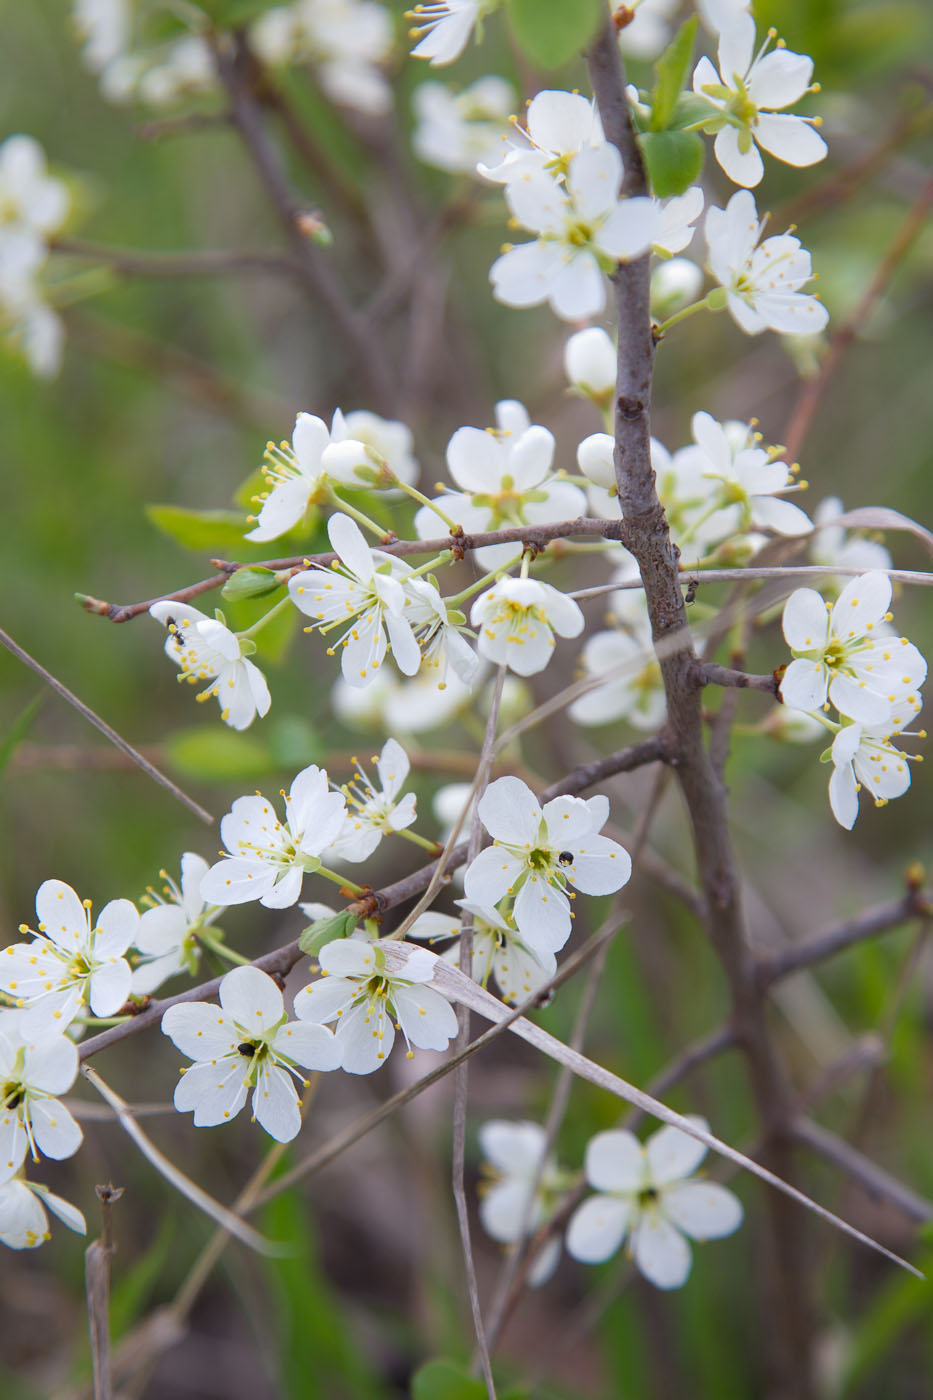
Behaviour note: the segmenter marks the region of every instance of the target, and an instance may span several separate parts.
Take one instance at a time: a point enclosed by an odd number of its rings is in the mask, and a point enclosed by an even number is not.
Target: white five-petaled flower
[[[195,1126],[214,1126],[237,1116],[252,1089],[252,1115],[275,1140],[289,1142],[297,1135],[301,1122],[295,1078],[303,1085],[307,1082],[297,1067],[314,1071],[329,1071],[339,1067],[340,1054],[332,1033],[323,1027],[287,1020],[281,991],[271,977],[254,966],[237,967],[223,978],[219,990],[220,1007],[200,1001],[172,1005],[162,1018],[161,1029],[194,1064],[184,1070],[174,1093],[174,1105],[179,1112],[193,1111]]]
[[[526,307],[548,300],[555,313],[563,319],[576,320],[597,314],[605,306],[605,272],[613,271],[618,261],[639,257],[651,247],[659,231],[661,215],[654,201],[646,197],[618,198],[623,170],[621,157],[615,146],[608,143],[583,149],[572,158],[564,185],[556,181],[545,171],[527,174],[505,186],[506,201],[516,223],[537,235],[536,241],[507,249],[492,266],[490,276],[496,298],[509,306]]]
[[[844,725],[836,735],[831,748],[831,755],[834,768],[829,785],[830,804],[836,820],[845,828],[851,830],[858,815],[859,805],[858,793],[864,788],[879,807],[904,794],[911,785],[909,761],[917,759],[895,747],[893,741],[902,731],[903,719],[896,717],[882,725],[866,726],[855,723]],[[924,737],[921,730],[916,737]]]
[[[831,496],[820,502],[813,514],[814,534],[809,550],[811,560],[817,564],[855,568],[864,572],[891,569],[892,559],[886,547],[876,540],[859,535],[849,535],[844,527],[834,522],[845,513],[843,503],[839,497]],[[839,579],[837,586],[842,589],[845,579]]]
[[[774,460],[773,454],[759,445],[761,439],[747,425],[737,424],[731,432],[706,412],[698,412],[692,418],[692,431],[702,462],[698,464],[704,477],[719,483],[722,507],[727,510],[737,507],[734,528],[723,533],[746,532],[752,529],[771,530],[781,535],[796,536],[810,533],[813,527],[806,513],[791,502],[780,498],[781,494],[803,489],[803,484],[794,481],[795,472],[784,460]]]
[[[603,145],[605,140],[595,102],[577,93],[555,90],[545,90],[537,94],[527,106],[524,127],[515,121],[516,133],[499,163],[494,166],[478,164],[478,174],[496,183],[509,184],[519,179],[544,172],[560,180],[567,174],[572,158],[582,150]]]
[[[412,628],[422,654],[424,673],[433,676],[440,689],[447,685],[448,667],[452,667],[456,675],[465,685],[470,686],[476,678],[479,662],[476,652],[461,633],[466,621],[465,615],[458,610],[449,608],[435,584],[424,578],[404,580],[406,598],[405,615]]]
[[[249,42],[264,62],[272,65],[310,61],[321,87],[333,101],[372,115],[384,114],[392,108],[392,90],[381,67],[391,56],[393,44],[393,20],[386,6],[369,0],[296,0],[292,3],[267,10],[249,27]]]
[[[48,174],[44,149],[34,138],[20,133],[9,137],[0,144],[0,226],[22,228],[46,240],[60,228],[68,213],[71,198],[64,183]]]
[[[452,62],[463,52],[478,21],[498,5],[498,0],[429,0],[429,3],[416,5],[406,16],[418,22],[418,27],[411,30],[411,37],[418,37],[419,41],[411,51],[413,56],[429,60],[433,67],[443,66]]]
[[[297,414],[291,445],[268,443],[261,472],[269,489],[257,500],[262,502],[256,526],[244,537],[259,542],[266,542],[277,538],[300,523],[311,508],[329,502],[331,483],[359,485],[350,468],[344,466],[339,455],[335,463],[331,458],[325,461],[326,450],[333,444],[343,442],[348,435],[343,415],[337,410],[330,430],[320,418],[304,412]]]
[[[885,624],[890,621],[891,580],[882,572],[870,572],[850,580],[831,609],[815,589],[798,589],[790,596],[783,611],[783,634],[794,656],[780,685],[784,704],[806,711],[815,711],[830,701],[843,716],[865,725],[892,725],[896,707],[905,707],[900,726],[922,707],[917,693],[925,678],[927,667],[922,654],[906,638],[889,635]]]
[[[375,761],[381,790],[377,790],[361,765],[351,781],[343,785],[340,790],[346,801],[347,809],[344,823],[336,838],[327,849],[328,858],[339,858],[353,862],[365,861],[375,850],[385,834],[404,830],[416,820],[416,799],[413,793],[406,794],[400,801],[396,800],[410,769],[408,756],[397,741],[389,738]]]
[[[584,628],[584,617],[577,603],[550,585],[532,579],[505,577],[474,601],[470,620],[478,630],[479,652],[497,664],[505,664],[517,674],[525,676],[541,671],[546,667],[555,646],[554,633],[564,637],[576,637]]]
[[[131,902],[122,898],[106,904],[96,920],[92,918],[90,901],[82,902],[72,888],[59,880],[46,880],[35,896],[39,935],[30,943],[13,944],[0,953],[0,988],[14,998],[16,1006],[23,1010],[18,1025],[23,1038],[31,1041],[54,1030],[63,1031],[86,1003],[94,1016],[107,1017],[118,1011],[130,992],[131,970],[123,955],[135,939],[140,914]],[[21,926],[22,933],[33,932],[26,925]]]
[[[791,166],[804,167],[821,161],[827,153],[826,143],[814,128],[814,119],[779,113],[779,109],[793,105],[808,91],[814,63],[810,57],[790,52],[780,44],[772,53],[766,50],[776,31],[770,31],[760,50],[755,54],[755,23],[750,13],[737,14],[721,31],[718,51],[719,75],[707,57],[701,57],[693,76],[693,90],[717,109],[718,115],[704,129],[717,132],[714,147],[715,157],[729,178],[738,186],[755,187],[764,173],[758,146]]]
[[[35,1161],[42,1155],[59,1161],[77,1152],[82,1140],[82,1131],[58,1096],[71,1088],[78,1070],[78,1058],[76,1044],[64,1034],[43,1035],[37,1043],[0,1033],[0,1181],[6,1180],[18,1170],[30,1150]]]
[[[439,82],[424,82],[416,88],[413,97],[413,106],[417,124],[412,135],[412,146],[416,155],[426,163],[452,173],[474,174],[479,164],[498,155],[508,126],[507,119],[515,100],[512,86],[499,76],[487,75],[457,93]]]
[[[586,1200],[571,1217],[566,1238],[568,1252],[583,1263],[603,1262],[616,1252],[628,1235],[630,1252],[639,1271],[659,1289],[681,1288],[689,1275],[692,1259],[687,1237],[702,1241],[732,1234],[743,1221],[743,1209],[737,1197],[723,1186],[693,1177],[707,1151],[706,1146],[677,1128],[667,1126],[652,1135],[643,1146],[630,1131],[610,1131],[597,1134],[588,1144],[585,1161],[586,1181],[600,1193]],[[708,1127],[702,1118],[692,1118],[697,1127]]]
[[[652,646],[649,625],[633,632],[612,629],[593,633],[585,641],[581,657],[584,677],[602,681],[569,705],[568,714],[575,723],[585,726],[601,725],[622,718],[639,730],[654,732],[663,721],[666,711],[666,698],[659,665]]]
[[[207,905],[200,892],[201,882],[208,869],[208,863],[199,854],[187,852],[182,855],[180,882],[176,882],[165,870],[159,874],[165,883],[162,894],[150,888],[147,894],[153,905],[142,912],[134,943],[142,957],[133,970],[132,991],[140,995],[150,994],[168,978],[184,970],[194,973],[199,957],[197,931],[210,925],[221,911],[221,906]]]
[[[305,872],[319,869],[321,853],[336,839],[347,813],[343,793],[331,791],[326,772],[313,764],[296,775],[286,799],[286,820],[280,824],[269,801],[260,794],[238,798],[221,822],[221,835],[229,855],[210,868],[200,882],[201,899],[221,907],[257,900],[267,908],[287,908],[298,901]]]
[[[399,561],[369,548],[357,524],[349,517],[338,512],[328,521],[328,535],[339,560],[328,569],[316,568],[300,572],[289,579],[289,593],[298,609],[315,620],[308,631],[319,629],[323,634],[343,625],[344,630],[328,651],[333,654],[341,647],[341,667],[346,683],[360,688],[373,679],[387,652],[387,633],[398,668],[406,675],[415,675],[421,663],[421,652],[405,614],[405,591],[394,571],[404,574]]]
[[[572,929],[568,884],[584,893],[596,895],[611,894],[626,884],[631,874],[631,858],[621,845],[598,833],[610,814],[608,799],[601,795],[587,800],[568,796],[555,797],[542,808],[531,790],[517,777],[502,777],[489,785],[478,806],[479,815],[495,844],[481,851],[465,872],[465,895],[472,903],[493,907],[507,895],[514,895],[513,916],[523,943],[540,958],[555,953],[566,943]]]
[[[471,972],[472,979],[485,987],[490,977],[494,977],[505,1002],[519,1004],[545,985],[555,974],[556,960],[553,953],[534,952],[524,944],[513,923],[498,910],[462,899],[456,902],[472,920],[473,930]],[[458,935],[465,920],[430,911],[418,918],[408,931],[408,938],[434,941]],[[460,964],[460,938],[440,955],[455,966]]]
[[[323,1023],[337,1021],[335,1038],[340,1049],[342,1069],[352,1074],[367,1074],[377,1070],[391,1052],[395,1037],[395,1021],[408,1044],[427,1049],[444,1050],[457,1031],[457,1014],[441,993],[429,986],[437,958],[426,949],[417,949],[408,956],[403,975],[388,975],[383,950],[360,940],[340,940],[327,944],[318,955],[322,977],[300,991],[295,998],[295,1015],[306,1022]]]
[[[442,510],[470,534],[525,524],[539,524],[579,516],[585,509],[585,496],[577,487],[552,474],[555,444],[551,431],[540,425],[533,425],[524,406],[516,400],[502,400],[495,405],[496,429],[458,428],[447,443],[446,458],[449,472],[460,490],[438,498]],[[475,552],[478,560],[487,570],[504,566],[517,555],[515,544],[488,545]],[[430,538],[438,534],[438,515],[426,505],[416,513],[415,526],[420,538]]]
[[[77,1233],[86,1234],[86,1224],[83,1214],[69,1202],[51,1192],[46,1186],[28,1181],[22,1177],[16,1177],[0,1185],[0,1242],[13,1249],[36,1248],[50,1237],[46,1207],[68,1227]]]
[[[170,601],[158,601],[149,608],[150,615],[169,629],[164,652],[180,667],[178,681],[195,685],[204,680],[210,683],[196,696],[199,702],[215,697],[220,707],[222,720],[234,729],[241,730],[249,726],[257,714],[263,716],[269,711],[271,696],[264,675],[248,657],[255,645],[249,639],[243,640],[218,618],[209,618],[189,604]]]
[[[800,288],[813,277],[810,254],[790,232],[770,237],[757,246],[765,223],[759,221],[754,196],[744,188],[734,194],[724,210],[712,205],[707,211],[705,229],[711,271],[726,293],[727,307],[740,329],[753,336],[769,328],[783,334],[809,335],[821,331],[828,322],[826,307],[813,296],[801,292]]]
[[[481,1184],[480,1216],[484,1229],[494,1239],[504,1244],[516,1244],[525,1232],[529,1236],[554,1214],[565,1184],[552,1154],[545,1154],[546,1138],[544,1129],[536,1123],[492,1120],[482,1124],[478,1135],[487,1182]],[[560,1239],[547,1242],[534,1264],[528,1279],[534,1287],[545,1282],[556,1268],[560,1254]]]

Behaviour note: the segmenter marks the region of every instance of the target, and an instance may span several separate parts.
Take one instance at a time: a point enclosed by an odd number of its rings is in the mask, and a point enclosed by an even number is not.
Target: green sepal
[[[299,948],[310,956],[316,956],[324,946],[333,941],[348,938],[357,926],[357,916],[346,909],[331,916],[317,920],[305,929],[299,939]]]
[[[821,753],[819,757],[820,763],[825,764],[832,761],[832,745],[831,745]]]

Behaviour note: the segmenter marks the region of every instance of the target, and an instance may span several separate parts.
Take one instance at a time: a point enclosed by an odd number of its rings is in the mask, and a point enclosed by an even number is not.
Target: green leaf
[[[223,597],[230,599],[265,596],[275,591],[280,587],[274,571],[267,568],[250,566],[246,568],[242,568],[233,573],[221,590]]]
[[[647,167],[653,193],[660,198],[683,194],[699,177],[703,167],[705,152],[702,140],[695,132],[678,131],[646,132],[639,138],[643,156]]]
[[[274,765],[271,753],[265,742],[223,727],[214,729],[196,728],[177,731],[166,740],[165,748],[168,765],[185,778],[208,781],[227,780],[250,780],[266,775]]]
[[[246,523],[241,513],[221,510],[196,510],[170,505],[150,505],[145,508],[147,517],[158,529],[184,548],[201,553],[208,552],[235,552],[242,549]]]
[[[358,920],[356,915],[345,910],[334,915],[317,920],[305,929],[299,939],[299,947],[310,956],[314,956],[328,943],[349,937],[356,927]]]
[[[604,12],[603,0],[509,0],[509,17],[515,39],[532,63],[544,68],[557,68],[572,59],[585,48],[593,36]]]
[[[412,1379],[412,1400],[486,1400],[487,1391],[485,1383],[471,1376],[465,1368],[453,1362],[445,1360],[433,1360],[420,1367]]]
[[[45,699],[47,693],[44,689],[33,698],[13,721],[0,743],[0,774],[4,771],[17,748],[27,735]]]
[[[698,22],[694,16],[683,24],[672,42],[660,57],[656,65],[657,80],[652,101],[651,130],[657,132],[665,131],[669,126],[691,66]]]

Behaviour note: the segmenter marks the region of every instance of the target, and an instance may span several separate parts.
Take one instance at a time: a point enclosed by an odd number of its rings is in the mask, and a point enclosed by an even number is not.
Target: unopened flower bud
[[[575,334],[567,340],[564,351],[564,366],[569,381],[573,388],[603,405],[614,390],[617,372],[617,354],[615,346],[606,331],[598,327],[591,327]]]
[[[322,247],[329,247],[333,242],[333,235],[319,211],[314,210],[300,211],[295,218],[295,224],[299,232],[310,241]]]
[[[577,451],[577,462],[582,473],[594,484],[608,490],[615,488],[616,482],[614,459],[614,440],[608,433],[596,433],[586,438],[579,445]]]
[[[264,567],[251,566],[238,569],[228,579],[222,589],[222,596],[228,599],[235,599],[251,597],[262,597],[275,591],[280,585],[281,580],[274,571]]]
[[[701,269],[689,258],[675,257],[659,263],[651,275],[650,294],[651,313],[659,320],[663,320],[695,301],[701,292],[704,279]]]

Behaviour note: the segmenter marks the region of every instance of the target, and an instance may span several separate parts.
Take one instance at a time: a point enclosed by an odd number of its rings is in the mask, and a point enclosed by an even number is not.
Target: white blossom
[[[518,1004],[546,985],[557,969],[554,953],[536,953],[524,944],[513,923],[498,910],[461,899],[456,902],[472,921],[473,931],[471,963],[471,978],[485,987],[493,976],[506,1003]],[[407,933],[409,938],[435,941],[459,936],[464,920],[431,911],[418,917]],[[455,966],[460,966],[460,941],[459,937],[440,956]]]
[[[341,1068],[352,1074],[368,1074],[379,1068],[393,1048],[396,1025],[409,1045],[436,1050],[445,1049],[457,1030],[457,1014],[441,993],[427,985],[432,979],[436,959],[427,949],[417,949],[408,957],[403,976],[388,975],[382,949],[358,940],[340,940],[327,944],[318,956],[322,977],[300,991],[295,997],[295,1013],[301,1020],[314,1023],[337,1021],[336,1040],[341,1052]]]
[[[835,523],[844,512],[844,505],[840,498],[831,495],[820,502],[813,514],[814,534],[809,550],[812,563],[859,569],[864,572],[891,569],[892,559],[886,547],[876,540],[848,533],[844,527]],[[844,587],[844,579],[838,582],[838,588]]]
[[[252,1117],[279,1142],[290,1142],[300,1130],[301,1118],[295,1079],[303,1086],[308,1082],[299,1070],[328,1071],[339,1067],[339,1050],[332,1033],[323,1027],[287,1020],[282,994],[273,979],[255,966],[236,967],[222,979],[219,990],[220,1007],[204,1002],[180,1003],[169,1008],[162,1018],[161,1029],[194,1063],[183,1071],[174,1094],[174,1107],[180,1112],[193,1111],[195,1126],[215,1126],[238,1115],[252,1089]]]
[[[246,729],[257,715],[264,716],[269,710],[271,698],[265,676],[249,658],[256,645],[247,638],[242,638],[228,628],[220,617],[210,618],[189,604],[165,600],[154,603],[149,610],[151,616],[169,629],[165,645],[166,654],[179,668],[178,681],[195,685],[201,681],[210,682],[196,697],[201,703],[214,696],[220,707],[222,720],[236,730]]]
[[[389,420],[367,410],[355,410],[343,415],[332,430],[332,446],[340,442],[342,437],[361,443],[383,459],[394,474],[402,481],[413,485],[419,477],[419,465],[413,454],[413,436],[410,428],[398,420]],[[327,461],[330,465],[336,457],[336,452],[329,452]]]
[[[739,190],[729,201],[724,211],[713,205],[708,209],[705,224],[710,266],[715,278],[725,290],[728,309],[740,328],[748,334],[755,335],[769,328],[783,334],[808,335],[821,331],[829,321],[826,308],[814,297],[798,290],[813,276],[810,255],[790,233],[770,237],[757,246],[765,223],[759,221],[754,197],[748,190]]]
[[[112,84],[115,78],[114,69],[118,69],[121,62],[127,64],[127,79],[135,89],[135,95],[145,104],[157,107],[166,107],[185,94],[212,91],[216,85],[217,77],[213,54],[208,44],[200,35],[191,33],[150,51],[137,55],[127,55],[125,59],[119,59],[105,71],[104,78]]]
[[[613,629],[595,632],[586,639],[581,656],[584,677],[588,679],[604,678],[603,682],[579,697],[568,707],[568,714],[575,723],[586,726],[600,725],[624,718],[636,729],[653,733],[663,721],[666,713],[665,693],[659,666],[648,634],[639,636]]]
[[[475,174],[477,165],[498,156],[508,128],[508,117],[515,100],[513,87],[503,79],[494,75],[487,75],[458,92],[438,82],[425,82],[416,87],[413,98],[416,125],[412,135],[412,148],[422,162],[452,173]]]
[[[694,226],[703,211],[704,203],[703,190],[698,186],[692,186],[682,194],[657,203],[660,216],[660,223],[653,241],[654,250],[669,256],[680,252],[689,245],[696,230]]]
[[[851,830],[857,817],[859,808],[859,792],[864,788],[879,807],[904,794],[911,785],[910,762],[915,756],[906,754],[895,746],[893,740],[903,732],[910,735],[911,731],[903,731],[904,718],[894,717],[885,724],[866,726],[855,723],[844,725],[835,736],[831,750],[833,770],[829,785],[830,804],[836,820],[844,827]],[[916,737],[925,737],[921,730]]]
[[[522,524],[536,525],[578,516],[585,510],[586,500],[579,488],[555,475],[552,470],[555,448],[553,433],[541,425],[532,425],[524,406],[515,400],[503,400],[495,405],[496,428],[483,430],[473,427],[457,428],[448,443],[446,457],[449,472],[460,490],[438,497],[439,507],[468,533],[480,533]],[[518,546],[505,544],[483,547],[475,552],[479,562],[487,569],[503,567],[515,558]],[[426,505],[415,514],[415,528],[420,538],[431,538],[438,534],[438,515]]]
[[[42,1035],[35,1044],[18,1036],[0,1033],[0,1182],[17,1172],[29,1150],[36,1161],[40,1154],[58,1161],[73,1155],[82,1144],[82,1131],[59,1096],[71,1088],[78,1071],[77,1046],[67,1035],[56,1033]]]
[[[46,302],[41,276],[48,254],[44,241],[35,231],[18,224],[0,225],[0,332],[6,345],[15,353],[23,355],[33,372],[40,378],[53,378],[60,368],[64,341],[63,321]]]
[[[630,1253],[641,1274],[661,1290],[684,1286],[692,1264],[688,1239],[705,1240],[724,1237],[734,1232],[742,1222],[743,1212],[739,1199],[725,1187],[697,1178],[694,1174],[708,1151],[704,1145],[681,1130],[667,1126],[654,1133],[643,1146],[632,1133],[625,1131],[600,1132],[588,1143],[584,1170],[587,1182],[599,1193],[582,1203],[571,1218],[566,1239],[567,1251],[581,1262],[594,1263],[609,1259],[628,1237]],[[705,1119],[692,1117],[697,1127],[708,1128]]]
[[[555,634],[564,637],[576,637],[584,628],[584,617],[576,602],[552,586],[533,579],[505,577],[476,599],[471,610],[471,621],[478,630],[478,644],[480,653],[496,664],[505,664],[518,675],[526,676],[544,670],[555,646]]]
[[[483,1170],[487,1180],[480,1185],[480,1218],[487,1233],[502,1244],[516,1244],[524,1233],[531,1235],[555,1213],[565,1184],[552,1153],[546,1153],[546,1137],[544,1129],[536,1123],[490,1120],[479,1128],[479,1144],[484,1157]],[[552,1275],[559,1259],[561,1242],[556,1238],[547,1243],[536,1260],[529,1276],[532,1286],[540,1285]]]
[[[590,895],[613,893],[627,883],[631,873],[631,860],[624,848],[598,832],[608,818],[609,802],[603,795],[586,800],[567,796],[555,797],[542,808],[531,790],[517,777],[503,777],[490,784],[478,805],[479,816],[495,843],[481,851],[465,872],[465,895],[470,902],[492,908],[507,896],[514,896],[513,916],[522,941],[539,958],[552,954],[564,946],[572,930],[568,885]]]
[[[707,57],[701,57],[693,76],[693,90],[708,101],[719,114],[705,129],[717,131],[714,146],[715,157],[729,178],[737,185],[754,188],[763,176],[763,164],[757,146],[794,167],[807,167],[825,158],[827,144],[814,128],[815,119],[780,113],[780,109],[793,105],[808,92],[813,66],[811,57],[790,52],[780,44],[774,51],[766,52],[775,33],[773,29],[756,55],[755,50],[755,24],[751,15],[743,12],[730,19],[720,33],[718,54],[719,74]]]
[[[66,184],[48,174],[45,152],[39,142],[27,135],[16,134],[6,138],[0,145],[0,228],[18,227],[46,239],[59,230],[67,217],[71,202]]]
[[[425,577],[404,581],[406,599],[405,614],[421,651],[423,668],[427,674],[433,673],[436,684],[441,688],[446,687],[449,666],[466,686],[471,686],[476,677],[480,662],[473,648],[462,634],[466,620],[463,613],[449,607],[434,584]]]
[[[861,724],[874,726],[890,723],[897,707],[904,706],[904,719],[921,708],[918,693],[926,676],[927,664],[918,649],[905,638],[889,635],[884,624],[890,621],[891,581],[884,573],[872,572],[851,579],[831,608],[814,589],[798,589],[789,597],[783,612],[783,634],[795,658],[789,665],[780,686],[785,705],[811,712],[831,702],[841,714]]]
[[[564,366],[569,384],[576,390],[600,402],[607,398],[615,390],[618,362],[616,346],[606,331],[599,327],[590,327],[572,335],[567,341],[564,348]]]
[[[527,105],[524,127],[516,120],[513,135],[501,160],[494,166],[479,163],[478,173],[495,183],[508,184],[545,173],[559,180],[566,176],[573,158],[583,150],[603,146],[605,139],[595,101],[579,94],[556,90],[540,91]]]
[[[124,52],[128,44],[132,25],[132,15],[129,0],[72,0],[72,23],[84,44],[82,55],[84,62],[92,72],[99,73],[114,59]]]
[[[393,37],[392,17],[386,6],[369,0],[298,0],[294,4],[267,9],[250,28],[250,41],[262,61],[270,65],[310,62],[323,90],[337,103],[376,116],[389,112],[392,104],[391,89],[382,68],[391,56]]]
[[[417,21],[418,27],[411,30],[411,36],[420,39],[411,52],[413,56],[428,60],[435,67],[450,64],[463,52],[478,22],[484,14],[495,8],[499,0],[431,0],[425,4],[418,4],[406,16]]]
[[[774,460],[772,454],[760,446],[760,438],[747,424],[722,425],[704,411],[694,414],[691,424],[695,443],[702,460],[699,464],[703,476],[718,484],[723,508],[738,508],[723,531],[724,536],[736,530],[764,529],[788,536],[797,536],[810,533],[813,527],[806,513],[792,503],[781,498],[781,494],[803,489],[794,479],[794,472],[784,460]]]
[[[659,230],[660,214],[653,200],[643,197],[618,199],[623,170],[621,156],[614,145],[608,143],[583,149],[571,159],[565,184],[560,184],[544,171],[529,174],[507,185],[505,192],[511,215],[519,225],[537,235],[536,241],[507,249],[494,263],[490,273],[495,297],[507,305],[524,308],[547,300],[556,314],[566,320],[576,320],[598,314],[605,304],[605,272],[613,271],[618,261],[635,258],[649,250]]]
[[[59,1218],[67,1227],[80,1234],[87,1234],[84,1215],[69,1202],[51,1192],[46,1186],[18,1177],[5,1182],[0,1188],[0,1242],[16,1250],[38,1247],[50,1237],[46,1208]]]
[[[471,703],[472,690],[460,680],[455,672],[449,672],[444,688],[438,685],[437,676],[431,671],[423,669],[413,680],[402,681],[389,671],[380,670],[373,684],[364,689],[350,686],[341,675],[335,683],[331,693],[334,711],[341,722],[353,728],[383,732],[387,729],[397,734],[417,734],[454,723],[458,713]]]
[[[200,884],[208,869],[208,863],[199,854],[187,852],[182,855],[180,881],[176,882],[166,871],[159,872],[164,884],[162,893],[150,888],[147,894],[153,905],[142,912],[134,942],[141,957],[133,970],[132,991],[138,995],[152,994],[165,980],[182,971],[195,972],[199,959],[198,932],[211,924],[222,911],[222,907],[207,904],[201,894]]]
[[[704,284],[704,274],[698,265],[690,259],[682,257],[673,257],[660,262],[652,269],[650,285],[650,305],[652,315],[659,320],[663,320],[697,300]]]
[[[54,1030],[62,1031],[88,1003],[93,1016],[109,1017],[119,1010],[130,992],[131,970],[123,955],[136,937],[140,915],[133,904],[125,898],[109,902],[93,920],[91,901],[82,901],[70,886],[54,878],[41,884],[36,897],[38,932],[31,943],[14,943],[0,953],[0,989],[8,993],[23,1012],[19,1022],[20,1035],[31,1041]],[[20,932],[33,932],[22,924]]]
[[[400,572],[399,562],[379,551],[371,551],[356,523],[343,513],[332,516],[327,525],[330,541],[339,558],[329,569],[315,568],[297,573],[288,582],[289,595],[299,609],[314,620],[309,632],[316,628],[324,633],[345,625],[345,629],[327,651],[332,656],[341,647],[341,667],[346,683],[360,688],[373,678],[385,657],[389,638],[397,667],[407,675],[415,675],[421,663],[421,653],[410,624],[404,616],[405,594],[402,584],[392,571]]]
[[[332,484],[360,486],[351,469],[343,465],[340,458],[324,460],[327,448],[348,438],[347,422],[337,409],[330,430],[320,418],[304,412],[297,414],[291,446],[284,442],[277,446],[271,442],[267,445],[262,471],[268,490],[257,499],[262,502],[258,517],[249,517],[258,522],[245,538],[259,542],[266,542],[277,538],[303,521],[309,510],[330,501]]]
[[[410,769],[408,756],[397,741],[389,738],[375,762],[380,786],[378,790],[360,765],[351,781],[341,786],[340,790],[346,801],[346,814],[343,826],[335,839],[327,848],[327,857],[357,862],[365,860],[375,851],[385,834],[404,830],[417,819],[415,794],[408,793],[401,800],[396,801]]]
[[[671,32],[670,20],[678,7],[678,0],[641,0],[638,4],[628,7],[633,13],[632,20],[619,31],[618,41],[623,53],[640,60],[652,60],[659,56],[669,43]]]
[[[336,839],[344,823],[346,808],[343,794],[329,790],[327,772],[312,764],[297,774],[286,797],[286,820],[280,824],[270,803],[260,794],[238,798],[221,822],[221,836],[228,853],[204,875],[199,886],[202,899],[219,907],[257,900],[267,908],[287,908],[298,901],[305,872],[319,869],[322,852]]]

